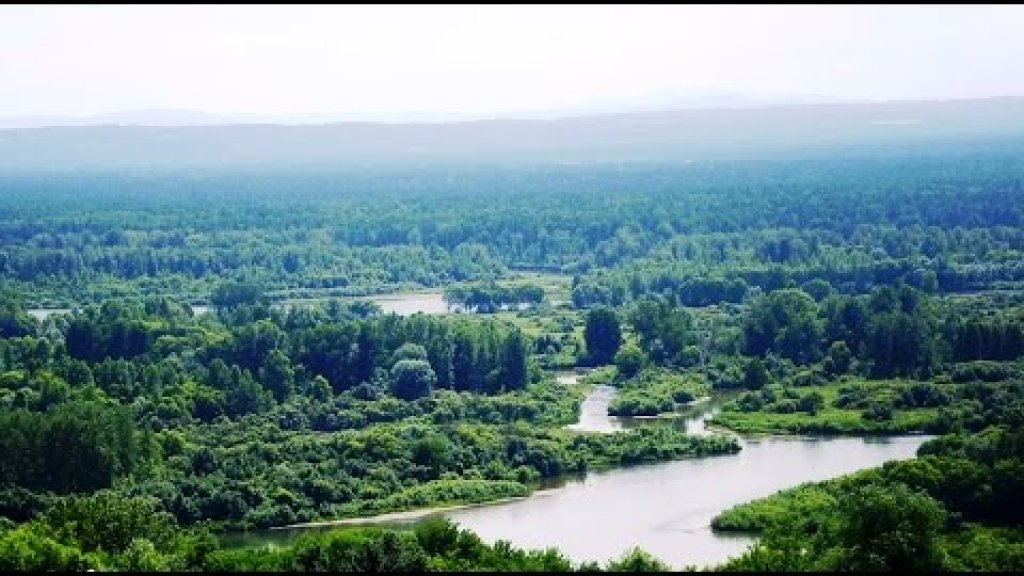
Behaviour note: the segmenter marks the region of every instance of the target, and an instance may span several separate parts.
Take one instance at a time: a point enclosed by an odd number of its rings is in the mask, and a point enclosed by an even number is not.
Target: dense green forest
[[[599,302],[617,304],[642,294],[670,292],[685,306],[740,301],[752,285],[765,290],[821,279],[840,292],[858,292],[902,278],[918,287],[956,292],[1018,283],[1024,275],[1021,263],[1021,165],[1018,155],[1008,152],[913,158],[721,163],[451,168],[425,167],[417,171],[247,174],[217,173],[4,174],[0,179],[5,194],[0,203],[0,273],[35,306],[50,303],[79,304],[109,297],[163,293],[202,302],[222,279],[258,281],[274,293],[339,295],[374,292],[405,285],[441,286],[453,282],[496,278],[514,268],[540,268],[577,275],[572,301],[581,307]]]
[[[872,569],[1020,570],[1024,563],[1024,529],[1017,496],[1024,485],[1020,432],[1024,424],[1024,161],[1009,144],[995,149],[920,148],[919,153],[834,159],[630,164],[417,167],[335,171],[3,173],[0,184],[0,568],[142,570],[656,570],[670,568],[638,548],[605,565],[572,562],[558,550],[525,551],[501,541],[491,544],[445,520],[433,519],[408,527],[347,528],[303,537],[277,548],[222,547],[219,533],[527,496],[544,483],[601,469],[739,452],[742,446],[729,431],[750,434],[937,434],[915,458],[788,492],[723,513],[714,528],[760,532],[758,544],[722,567],[735,570]],[[585,393],[596,382],[616,387],[612,416],[667,416],[700,398],[729,394],[711,423],[721,434],[695,436],[670,425],[650,425],[606,434],[573,430]],[[450,313],[399,315],[353,297],[428,288],[441,292]],[[554,369],[594,368],[581,384],[558,382]]]
[[[1024,569],[1024,545],[1021,528],[1024,512],[1019,496],[1024,485],[1024,438],[1019,427],[992,427],[979,434],[952,434],[922,445],[917,459],[887,463],[881,467],[826,482],[801,486],[760,501],[735,507],[716,517],[713,523],[718,530],[762,532],[762,540],[743,556],[728,563],[725,568],[733,570],[944,570],[1019,571]]]

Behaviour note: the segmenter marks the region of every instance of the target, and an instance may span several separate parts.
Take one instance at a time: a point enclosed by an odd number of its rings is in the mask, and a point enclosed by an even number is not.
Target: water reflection
[[[913,457],[928,435],[889,437],[742,437],[743,450],[737,454],[685,460],[589,473],[581,478],[557,478],[531,497],[506,503],[439,512],[491,543],[501,539],[528,550],[556,547],[575,562],[594,560],[603,563],[638,545],[678,569],[689,565],[710,566],[742,553],[753,541],[751,536],[713,532],[709,524],[714,515],[738,503],[750,501],[805,482],[824,480],[894,460]],[[605,411],[615,389],[599,386],[593,388],[582,405],[580,422],[569,428],[608,432],[638,426],[671,425],[706,435],[705,422],[730,396],[721,396],[683,408],[675,420],[610,418]],[[249,534],[245,543],[282,542],[307,529]],[[571,384],[578,375],[565,373],[556,375],[556,380]]]
[[[774,438],[750,440],[739,454],[695,459],[588,474],[584,481],[573,482],[541,499],[531,499],[481,508],[454,511],[444,514],[489,542],[504,538],[519,547],[541,549],[554,545],[575,561],[594,560],[602,562],[617,557],[633,546],[640,546],[678,569],[687,565],[714,565],[743,552],[753,539],[742,535],[712,533],[710,519],[724,509],[804,482],[822,480],[877,465],[893,459],[913,457],[924,436],[882,439],[824,438],[790,440]]]

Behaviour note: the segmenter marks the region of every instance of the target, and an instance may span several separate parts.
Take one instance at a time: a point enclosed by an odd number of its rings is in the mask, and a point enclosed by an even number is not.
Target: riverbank
[[[795,413],[784,414],[760,412],[747,413],[723,410],[711,418],[710,424],[732,430],[745,435],[838,435],[863,436],[921,434],[935,431],[937,419],[937,409],[919,409],[911,411],[899,411],[892,420],[882,421],[872,421],[865,418],[857,411],[828,408],[817,414]]]
[[[693,414],[688,414],[687,411],[698,407],[711,401],[713,396],[704,396],[687,402],[679,404],[673,412],[665,412],[654,415],[614,416],[615,417],[639,421],[645,421],[672,420],[682,418],[693,418]]]
[[[546,478],[521,479],[515,482],[478,479],[448,479],[431,481],[372,501],[350,502],[333,510],[334,514],[320,519],[309,516],[284,524],[256,530],[282,530],[365,524],[410,522],[434,514],[450,512],[469,507],[488,506],[512,502],[527,497],[545,496],[561,486],[581,479],[587,473],[687,459],[699,459],[706,456],[734,454],[742,448],[735,440],[722,437],[698,437],[672,427],[650,426],[622,432],[615,436],[550,429],[541,432],[537,438],[525,442],[553,450],[561,471]]]
[[[712,419],[712,423],[745,434],[812,434],[880,435],[942,432],[948,424],[941,411],[952,402],[950,395],[961,394],[964,386],[952,383],[939,386],[929,382],[898,379],[878,380],[844,377],[837,381],[812,386],[786,387],[774,384],[762,389],[742,392],[735,402],[727,403]]]
[[[286,530],[333,527],[338,526],[358,525],[388,523],[403,523],[418,520],[436,514],[475,507],[493,505],[525,499],[537,495],[539,491],[526,496],[506,497],[488,501],[469,503],[431,506],[431,507],[360,517],[330,520],[299,523],[268,528],[271,530]]]
[[[714,566],[741,553],[756,540],[749,534],[715,533],[711,528],[712,518],[724,510],[807,482],[825,480],[899,459],[912,458],[927,437],[893,437],[882,440],[847,437],[814,440],[794,439],[769,439],[745,444],[741,452],[722,458],[691,458],[644,466],[634,466],[590,471],[583,479],[571,482],[544,498],[527,498],[499,505],[474,507],[445,513],[446,517],[479,535],[486,542],[505,540],[525,549],[542,549],[553,545],[575,561],[607,561],[638,545],[677,570],[687,566]]]
[[[428,517],[443,516],[478,534],[486,543],[504,539],[523,549],[542,549],[555,545],[574,561],[609,560],[638,545],[677,568],[690,565],[713,566],[742,553],[756,538],[748,533],[717,533],[711,528],[712,518],[730,508],[811,481],[819,481],[879,465],[890,460],[912,457],[926,437],[813,437],[774,435],[747,437],[730,430],[710,426],[707,431],[733,438],[743,448],[717,459],[690,455],[666,461],[627,465],[607,462],[590,466],[584,475],[562,477],[563,483],[555,487],[539,488],[526,495],[476,502],[446,502],[415,509],[356,517],[300,523],[232,536],[235,546],[285,544],[306,531],[354,528],[363,525],[409,525]],[[718,408],[724,397],[698,398],[689,412],[671,420],[691,424],[700,422]],[[639,425],[645,435],[681,427],[664,420],[650,419]],[[607,437],[601,434],[582,434],[583,439]],[[593,526],[605,526],[596,535]],[[593,387],[588,397],[600,391]]]
[[[644,467],[673,461],[692,460],[705,460],[707,456],[736,454],[742,448],[735,440],[718,437],[694,437],[671,427],[647,427],[624,432],[619,436],[612,438],[598,434],[577,434],[562,432],[556,435],[575,447],[586,457],[584,465],[578,472],[570,468],[559,475],[539,482],[519,483],[498,483],[480,480],[458,483],[487,484],[472,490],[462,490],[470,497],[463,499],[441,499],[430,501],[428,495],[440,492],[432,489],[430,484],[388,498],[392,503],[383,502],[377,507],[381,510],[365,510],[371,514],[358,515],[359,508],[352,508],[353,514],[332,519],[293,523],[263,529],[225,533],[228,540],[245,537],[245,533],[277,532],[383,523],[404,524],[437,514],[446,514],[472,508],[490,507],[557,494],[565,486],[584,481],[590,474]],[[496,490],[484,489],[494,484],[500,484],[508,489]],[[451,494],[456,485],[443,491]]]

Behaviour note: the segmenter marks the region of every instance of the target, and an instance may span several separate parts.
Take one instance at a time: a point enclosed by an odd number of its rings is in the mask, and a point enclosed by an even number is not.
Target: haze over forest
[[[431,123],[344,122],[306,125],[263,124],[145,125],[145,116],[123,125],[63,126],[0,130],[0,167],[8,169],[45,168],[211,166],[308,166],[343,165],[361,162],[573,162],[682,161],[833,154],[839,149],[871,154],[885,146],[888,153],[910,145],[953,143],[960,145],[1024,137],[1024,97],[964,100],[842,104],[816,104],[595,114],[553,119],[500,119]],[[185,117],[182,121],[201,123],[201,118]]]
[[[0,12],[0,571],[392,572],[409,571],[645,572],[703,568],[727,571],[1024,571],[1024,70],[1024,8],[1009,6],[4,6]]]

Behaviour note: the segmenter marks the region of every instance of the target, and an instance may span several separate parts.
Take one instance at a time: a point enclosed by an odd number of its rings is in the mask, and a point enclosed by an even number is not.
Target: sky
[[[170,5],[0,6],[0,115],[87,115],[139,109],[180,109],[222,114],[400,113],[417,112],[481,114],[635,103],[698,94],[735,93],[824,96],[848,100],[936,99],[1024,95],[1024,6],[869,6],[527,5],[479,6],[435,5],[174,6]]]

